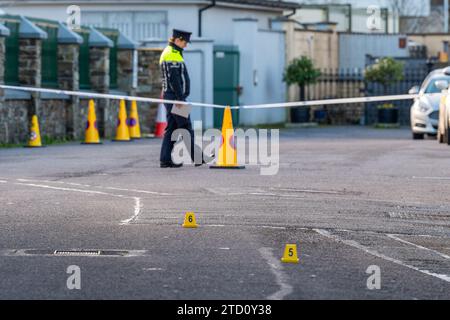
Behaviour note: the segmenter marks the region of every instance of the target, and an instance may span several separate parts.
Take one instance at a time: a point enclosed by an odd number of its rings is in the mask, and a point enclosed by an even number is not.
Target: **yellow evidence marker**
[[[284,254],[282,259],[280,260],[284,263],[289,263],[298,264],[299,262],[299,260],[297,252],[297,246],[294,244],[287,244],[285,248]]]
[[[183,224],[183,228],[197,228],[198,226],[196,223],[195,214],[192,212],[187,212],[185,216],[185,219]]]

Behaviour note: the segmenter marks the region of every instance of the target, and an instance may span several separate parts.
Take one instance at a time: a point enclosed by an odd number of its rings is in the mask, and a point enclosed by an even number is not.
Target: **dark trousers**
[[[185,129],[190,135],[190,141],[183,141],[190,152],[191,159],[194,163],[194,154],[197,153],[201,156],[196,156],[200,159],[198,160],[201,164],[202,158],[202,149],[194,144],[194,138],[194,130],[193,132],[190,116],[187,118],[172,114],[171,112],[173,105],[171,104],[165,104],[167,112],[167,126],[163,140],[162,145],[160,159],[161,162],[172,162],[171,155],[174,146],[176,141],[172,141],[172,135],[175,130],[180,129]],[[172,97],[165,99],[173,99]]]

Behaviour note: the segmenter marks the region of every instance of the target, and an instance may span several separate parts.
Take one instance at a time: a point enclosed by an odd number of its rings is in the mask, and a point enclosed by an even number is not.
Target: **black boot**
[[[183,165],[181,162],[180,164],[176,164],[172,162],[160,162],[160,167],[163,168],[179,168],[183,166]]]

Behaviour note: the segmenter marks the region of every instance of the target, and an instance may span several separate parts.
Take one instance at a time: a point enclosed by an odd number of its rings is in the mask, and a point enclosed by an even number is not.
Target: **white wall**
[[[286,99],[286,87],[282,80],[282,75],[285,63],[285,55],[284,32],[264,31],[258,29],[258,22],[254,20],[245,20],[243,21],[235,21],[233,25],[234,44],[239,47],[240,55],[240,84],[243,88],[243,92],[240,98],[240,105],[271,103],[274,102],[284,102]],[[286,121],[286,109],[251,110],[240,110],[240,124],[249,125],[279,123]]]
[[[227,8],[212,8],[202,13],[203,15],[202,32],[204,37],[214,39],[217,45],[233,45],[233,34],[231,31],[233,27],[233,19],[238,18],[252,18],[258,20],[257,24],[260,29],[269,29],[269,20],[278,16],[273,12],[257,11],[229,9]]]

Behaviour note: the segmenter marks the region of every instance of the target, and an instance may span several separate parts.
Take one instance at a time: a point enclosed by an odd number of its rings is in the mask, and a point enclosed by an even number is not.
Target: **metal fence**
[[[305,99],[310,100],[374,96],[407,94],[410,88],[416,85],[421,85],[429,71],[426,69],[418,68],[420,69],[404,69],[404,79],[384,88],[381,84],[364,81],[364,69],[325,69],[321,70],[321,75],[316,83],[307,87]],[[358,124],[371,124],[376,123],[377,113],[377,106],[381,103],[369,103],[365,104],[337,105],[322,108],[326,114],[325,122],[331,124],[341,124],[345,123]],[[409,125],[409,109],[413,101],[409,100],[391,102],[399,109],[399,119],[401,125]]]

